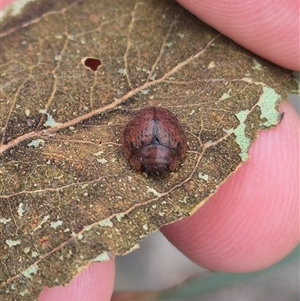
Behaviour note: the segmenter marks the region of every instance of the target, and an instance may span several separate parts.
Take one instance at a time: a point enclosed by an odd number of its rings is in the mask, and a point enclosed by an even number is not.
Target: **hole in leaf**
[[[88,58],[84,58],[83,61],[84,66],[85,66],[93,71],[97,71],[98,67],[101,65],[101,61],[99,59],[95,58],[90,58],[90,57]]]

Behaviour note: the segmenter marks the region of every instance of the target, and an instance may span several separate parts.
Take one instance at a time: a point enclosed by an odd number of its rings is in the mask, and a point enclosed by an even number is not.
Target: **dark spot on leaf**
[[[84,65],[93,71],[97,71],[98,67],[101,65],[101,61],[99,59],[93,58],[86,58],[84,61]]]

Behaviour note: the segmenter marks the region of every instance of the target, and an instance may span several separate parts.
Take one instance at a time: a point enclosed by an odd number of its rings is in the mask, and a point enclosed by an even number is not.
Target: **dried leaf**
[[[90,262],[107,260],[113,254],[124,254],[135,248],[140,239],[164,225],[188,216],[204,203],[217,187],[247,159],[249,147],[259,131],[276,125],[279,121],[278,104],[295,86],[290,72],[273,65],[251,54],[197,19],[171,0],[127,0],[125,6],[122,0],[52,1],[40,0],[27,4],[20,14],[7,13],[1,24],[1,78],[0,121],[1,125],[0,168],[0,253],[1,257],[0,278],[0,300],[36,300],[42,287],[66,284],[76,273]],[[187,132],[189,147],[188,155],[179,171],[158,179],[133,171],[122,154],[120,140],[123,127],[136,110],[147,105],[163,106],[176,114]]]

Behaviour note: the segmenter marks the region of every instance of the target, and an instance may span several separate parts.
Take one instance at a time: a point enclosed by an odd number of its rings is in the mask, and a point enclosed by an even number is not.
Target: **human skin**
[[[276,64],[288,69],[300,71],[299,44],[300,34],[299,19],[299,0],[291,0],[287,1],[281,0],[263,0],[265,1],[253,0],[242,1],[236,0],[217,0],[213,1],[205,0],[178,0],[177,2],[181,4],[199,18],[236,42],[244,47]]]
[[[217,271],[240,273],[261,270],[279,261],[291,252],[299,243],[299,118],[289,103],[283,103],[280,108],[285,114],[282,122],[275,128],[261,133],[250,149],[250,157],[227,182],[223,184],[209,201],[192,216],[176,223],[164,227],[160,230],[177,248],[199,265]],[[283,67],[299,71],[299,38],[298,1],[232,1],[180,0],[179,3],[206,22],[245,47],[263,57]],[[113,290],[114,272],[114,260],[104,263],[93,263],[76,277],[65,287],[45,288],[40,296],[39,301],[64,300],[109,301]],[[11,1],[3,0],[3,7]]]

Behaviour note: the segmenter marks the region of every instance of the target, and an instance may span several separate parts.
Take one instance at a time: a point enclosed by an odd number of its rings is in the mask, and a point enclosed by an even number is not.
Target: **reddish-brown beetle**
[[[134,169],[142,171],[151,174],[161,174],[174,171],[181,163],[187,151],[187,139],[184,131],[177,118],[168,110],[158,107],[146,107],[137,112],[125,127],[122,138],[122,148],[125,156]]]

